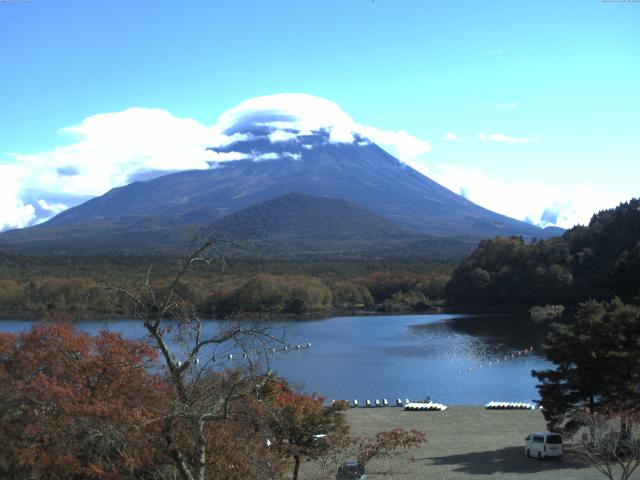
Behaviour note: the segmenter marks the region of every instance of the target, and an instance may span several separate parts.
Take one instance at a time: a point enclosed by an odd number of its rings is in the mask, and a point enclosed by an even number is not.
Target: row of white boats
[[[356,398],[350,405],[351,408],[356,408],[363,407],[367,408],[376,407],[390,407],[388,406],[402,407],[408,411],[443,411],[448,408],[445,404],[428,401],[420,402],[410,402],[408,398],[404,402],[399,397],[392,406],[387,399],[377,400],[366,400],[362,406]],[[523,402],[498,402],[492,401],[485,405],[485,409],[496,410],[534,410],[537,408],[534,404]]]
[[[516,409],[527,410],[533,410],[536,408],[534,404],[519,402],[498,402],[490,401],[485,407],[486,409],[499,410],[512,410]]]
[[[443,411],[447,409],[446,405],[429,401],[419,402],[411,402],[407,398],[404,402],[401,398],[397,398],[394,404],[390,404],[386,398],[381,400],[377,399],[373,401],[369,400],[365,400],[365,403],[361,405],[356,398],[350,405],[351,408],[366,407],[364,408],[375,407],[389,407],[393,406],[398,407],[402,407],[406,410],[415,411]]]

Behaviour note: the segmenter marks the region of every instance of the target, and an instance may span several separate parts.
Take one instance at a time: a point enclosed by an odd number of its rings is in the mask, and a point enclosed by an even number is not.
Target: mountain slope
[[[259,136],[249,141],[238,142],[225,149],[255,157],[259,154],[280,155],[278,160],[245,160],[226,162],[208,170],[186,171],[170,174],[145,182],[137,182],[110,191],[81,205],[63,212],[46,223],[46,227],[72,225],[91,218],[112,219],[127,216],[157,216],[170,217],[181,223],[209,223],[254,204],[293,192],[303,192],[310,195],[351,201],[417,233],[443,237],[460,236],[483,238],[499,235],[520,235],[539,238],[549,236],[543,229],[487,210],[452,192],[404,164],[374,144],[332,144],[322,135],[317,133],[285,142],[271,143],[267,138]]]
[[[192,223],[185,223],[185,217],[157,216],[130,216],[114,218],[91,218],[66,225],[42,225],[22,230],[16,230],[0,234],[0,250],[69,250],[99,251],[103,250],[158,251],[192,248],[212,233],[225,240],[242,242],[247,248],[244,252],[228,247],[226,243],[219,245],[233,255],[252,256],[257,254],[271,258],[379,258],[402,257],[461,258],[471,252],[476,243],[469,239],[439,238],[416,234],[382,217],[351,202],[335,199],[314,197],[298,193],[292,193],[253,205],[222,218],[211,224],[193,222],[195,217],[211,215],[205,209],[193,213]]]
[[[227,237],[240,239],[255,240],[275,239],[329,241],[356,239],[371,241],[387,240],[394,238],[406,238],[411,235],[410,231],[401,228],[385,218],[348,201],[314,197],[299,193],[291,193],[253,205],[233,214],[224,217],[213,224],[213,230]]]

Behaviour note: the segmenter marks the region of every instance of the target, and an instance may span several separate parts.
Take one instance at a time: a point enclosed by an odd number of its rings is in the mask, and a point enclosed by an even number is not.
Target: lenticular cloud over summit
[[[432,150],[429,143],[414,137],[402,130],[396,131],[381,130],[374,127],[366,126],[357,123],[334,102],[317,96],[297,93],[286,93],[252,98],[229,110],[221,115],[217,125],[225,135],[248,134],[267,131],[272,142],[291,140],[299,135],[307,135],[321,131],[327,133],[330,143],[353,143],[359,139],[363,139],[391,148],[403,162]]]
[[[267,127],[277,131],[293,131],[306,135],[322,130],[330,133],[330,138],[336,142],[350,142],[354,140],[353,134],[357,130],[357,126],[351,117],[336,104],[326,99],[306,94],[287,93],[268,96],[256,97],[248,100],[222,114],[218,121],[218,126],[227,134],[251,132],[258,127]]]

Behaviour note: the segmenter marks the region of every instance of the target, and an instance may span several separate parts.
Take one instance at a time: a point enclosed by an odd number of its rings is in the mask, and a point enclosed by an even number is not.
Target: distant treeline
[[[590,298],[604,300],[617,296],[630,303],[640,303],[640,200],[634,199],[613,209],[599,212],[593,216],[588,226],[578,226],[569,230],[561,237],[527,243],[520,237],[499,238],[483,241],[473,253],[456,268],[446,288],[447,303],[451,305],[474,305],[479,306],[514,305],[527,306],[549,304],[575,305]]]
[[[181,296],[194,305],[201,315],[212,317],[261,314],[320,315],[359,310],[420,311],[444,299],[444,288],[455,265],[440,262],[403,260],[365,261],[356,260],[316,261],[265,261],[232,259],[207,265],[197,265],[178,285]],[[44,255],[36,256],[0,254],[0,315],[6,318],[46,318],[62,313],[78,318],[128,317],[134,315],[134,305],[114,288],[123,288],[133,292],[144,284],[148,273],[154,289],[161,290],[167,286],[179,266],[179,259],[171,256],[153,255],[144,256],[107,254],[95,255]]]

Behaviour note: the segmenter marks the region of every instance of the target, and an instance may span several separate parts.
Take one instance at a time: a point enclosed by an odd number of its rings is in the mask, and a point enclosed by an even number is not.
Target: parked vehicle
[[[347,461],[342,464],[338,469],[336,476],[336,480],[366,480],[366,472],[365,465],[356,461]]]
[[[550,432],[535,432],[530,434],[526,437],[524,450],[527,457],[537,457],[538,459],[542,459],[550,457],[561,457],[563,454],[563,440],[561,434]]]

